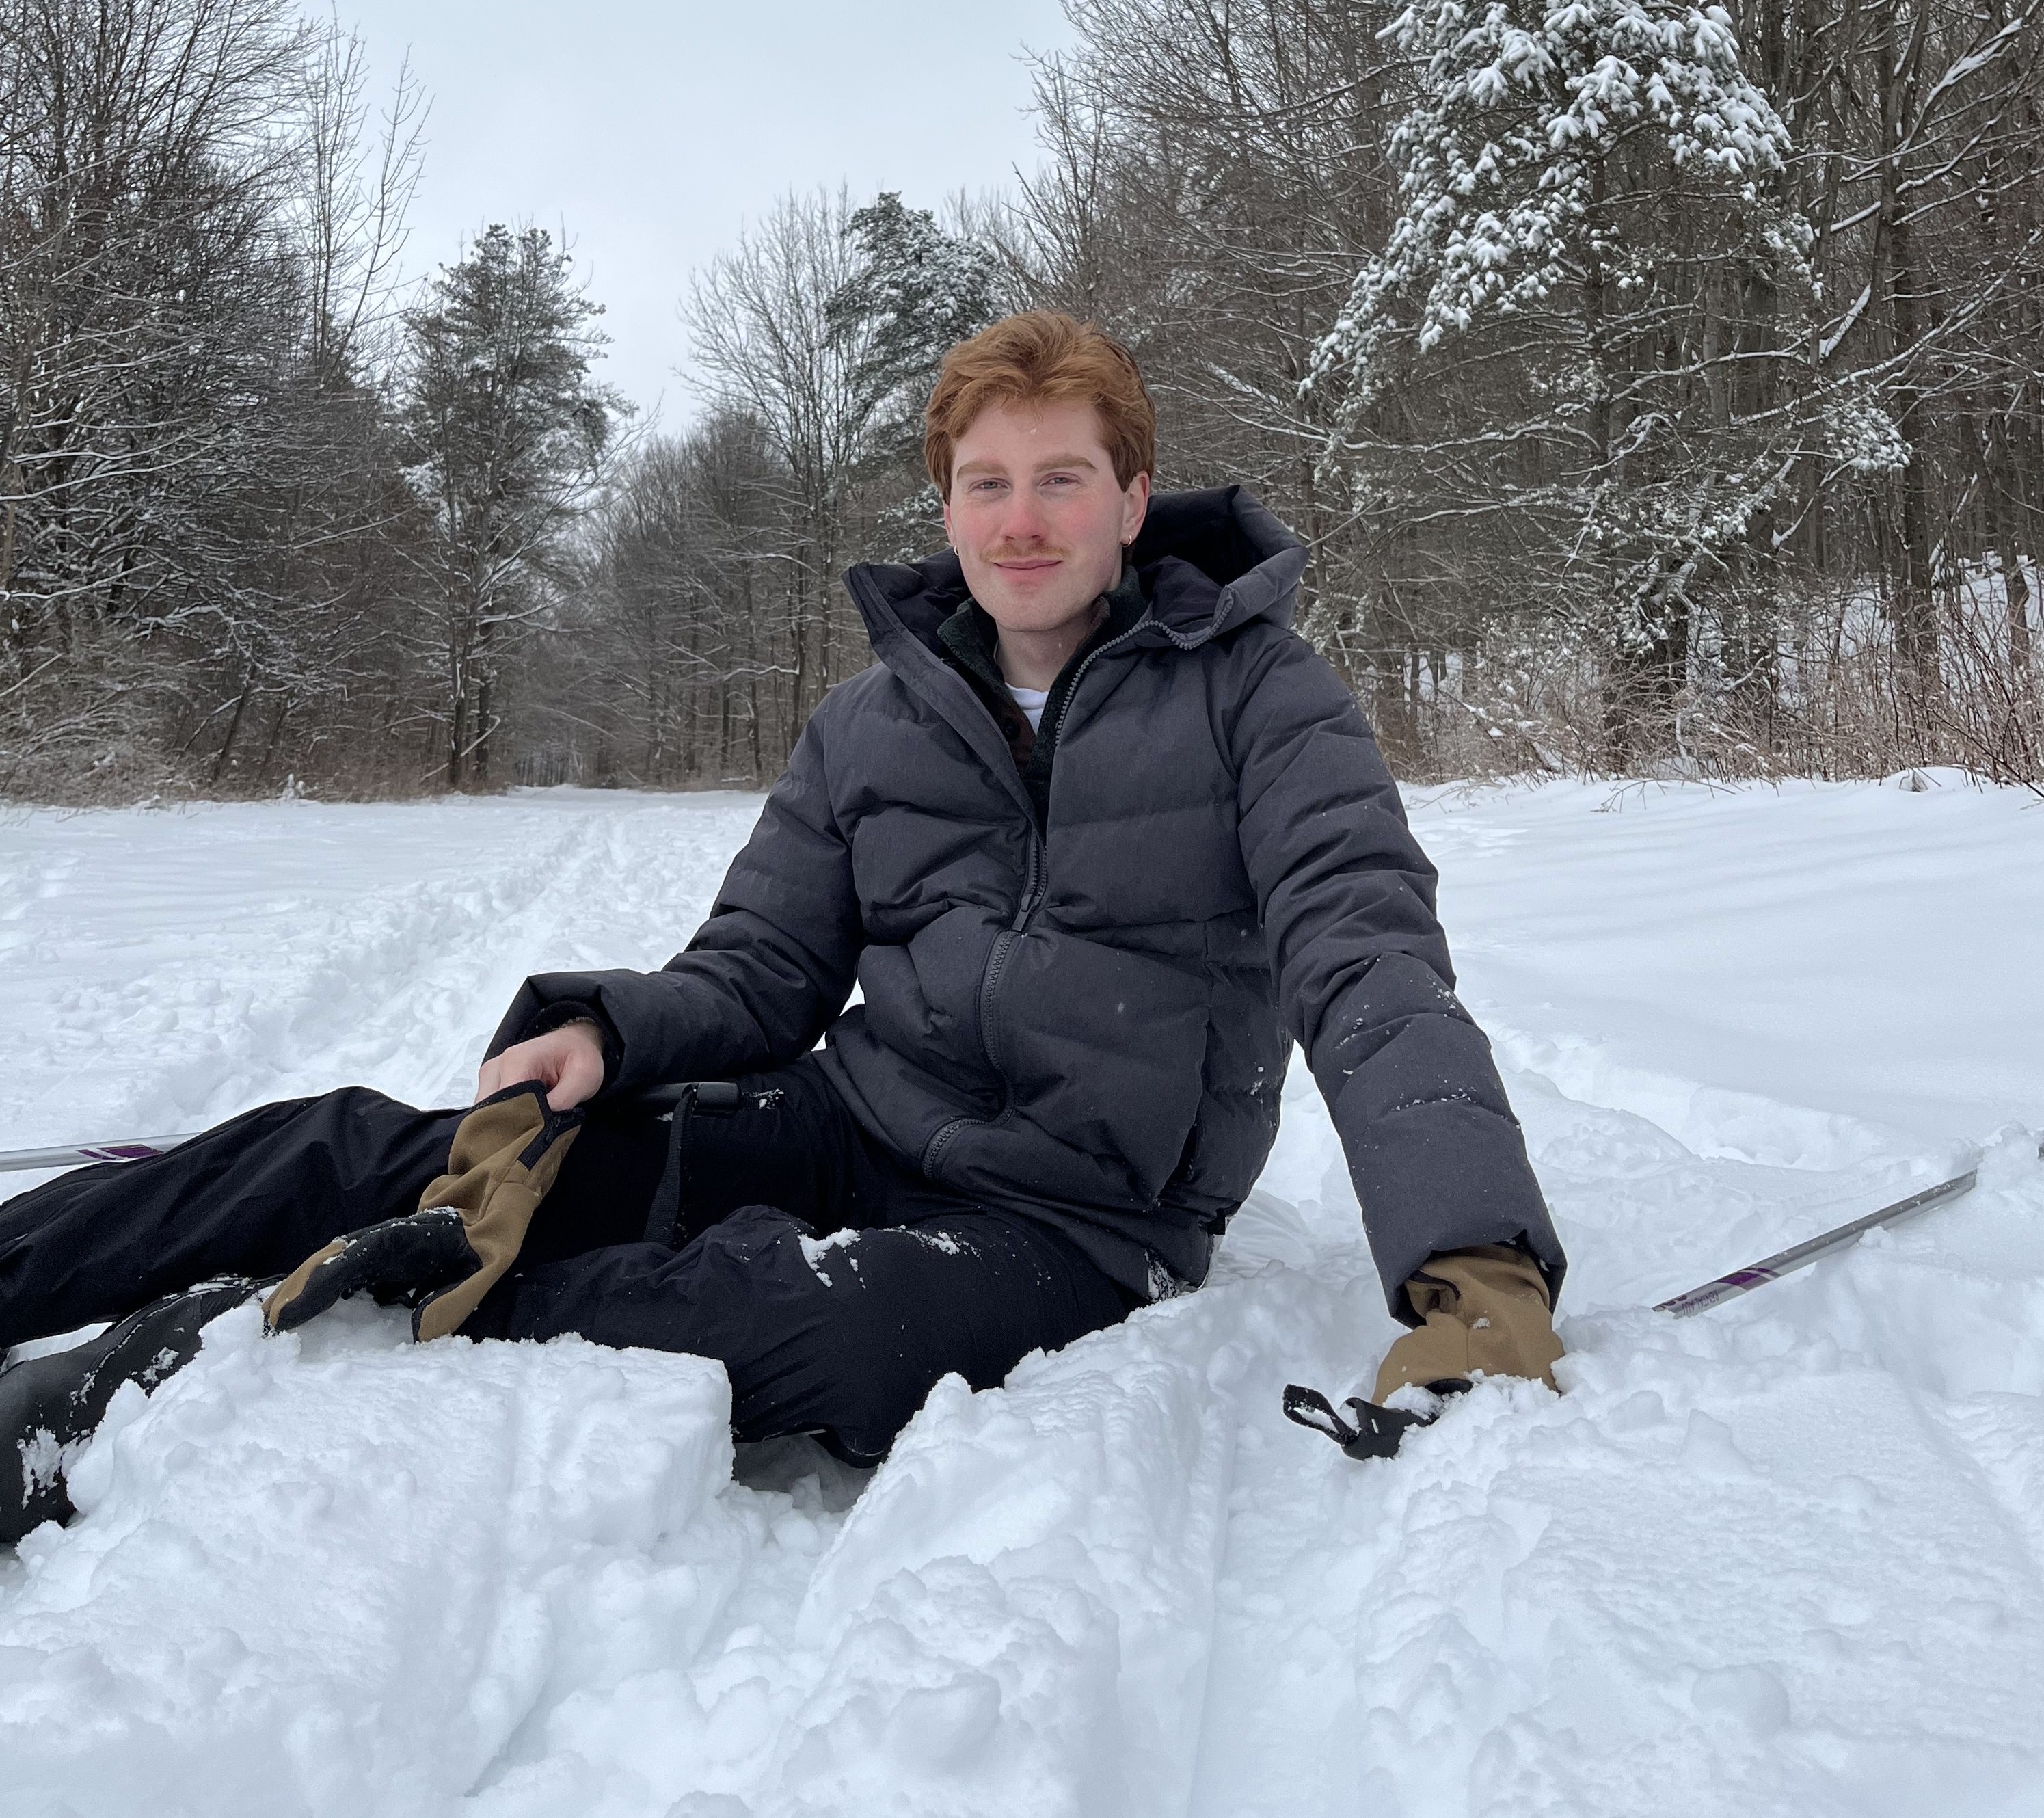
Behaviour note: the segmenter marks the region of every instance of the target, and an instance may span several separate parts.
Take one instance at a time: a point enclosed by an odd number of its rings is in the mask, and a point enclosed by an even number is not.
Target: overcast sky
[[[337,0],[340,19],[359,29],[386,83],[406,52],[432,102],[422,187],[413,213],[407,267],[428,271],[493,220],[565,229],[613,341],[603,375],[640,405],[673,426],[691,414],[691,398],[673,371],[687,354],[675,308],[692,267],[705,263],[789,189],[847,184],[855,199],[897,188],[911,206],[936,206],[954,190],[993,188],[1035,161],[1024,50],[1055,50],[1070,39],[1056,0],[1010,0],[993,8],[949,0]]]

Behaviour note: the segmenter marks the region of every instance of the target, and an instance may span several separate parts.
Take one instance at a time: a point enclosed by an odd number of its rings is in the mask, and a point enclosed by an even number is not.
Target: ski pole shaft
[[[172,1135],[117,1140],[97,1143],[0,1151],[0,1172],[55,1170],[97,1163],[133,1161],[153,1158],[192,1140],[197,1132]],[[687,1087],[679,1085],[659,1085],[645,1089],[617,1108],[647,1112],[672,1112]]]
[[[1801,1269],[1850,1245],[1869,1230],[1892,1224],[1969,1193],[1977,1183],[1977,1167],[1769,1257],[1715,1279],[1656,1305],[1654,1309],[1677,1317],[1690,1316]]]
[[[60,1146],[0,1152],[0,1172],[60,1169],[93,1163],[133,1161],[154,1157],[191,1140],[192,1132],[174,1135],[122,1140],[95,1143]]]

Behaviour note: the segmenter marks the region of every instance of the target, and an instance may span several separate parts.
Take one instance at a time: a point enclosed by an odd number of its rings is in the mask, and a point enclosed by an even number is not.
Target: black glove
[[[482,1265],[467,1238],[461,1212],[445,1206],[392,1219],[335,1240],[311,1257],[273,1296],[265,1315],[271,1331],[292,1331],[340,1301],[367,1290],[379,1304],[417,1305],[429,1295],[473,1275]]]

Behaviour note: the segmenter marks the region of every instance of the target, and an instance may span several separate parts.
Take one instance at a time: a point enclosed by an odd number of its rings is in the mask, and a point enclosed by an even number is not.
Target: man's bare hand
[[[478,1077],[478,1101],[524,1081],[539,1081],[547,1088],[548,1103],[555,1111],[565,1111],[586,1102],[603,1085],[605,1063],[601,1037],[594,1024],[571,1023],[507,1048],[482,1063]]]

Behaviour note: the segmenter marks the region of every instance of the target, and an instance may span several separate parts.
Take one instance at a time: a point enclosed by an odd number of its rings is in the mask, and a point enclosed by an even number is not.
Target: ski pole
[[[1654,1310],[1679,1318],[1690,1316],[1807,1266],[1851,1244],[1869,1230],[1893,1224],[1971,1191],[1977,1183],[1978,1170],[1976,1167],[1766,1258],[1716,1278],[1655,1305]]]
[[[133,1161],[153,1158],[192,1140],[196,1132],[0,1152],[0,1172],[60,1169],[94,1163]],[[686,1088],[677,1083],[647,1087],[618,1108],[670,1113]]]
[[[121,1140],[102,1143],[35,1148],[0,1152],[0,1171],[20,1171],[65,1168],[91,1163],[132,1161],[152,1158],[192,1140],[193,1132],[175,1135]]]

